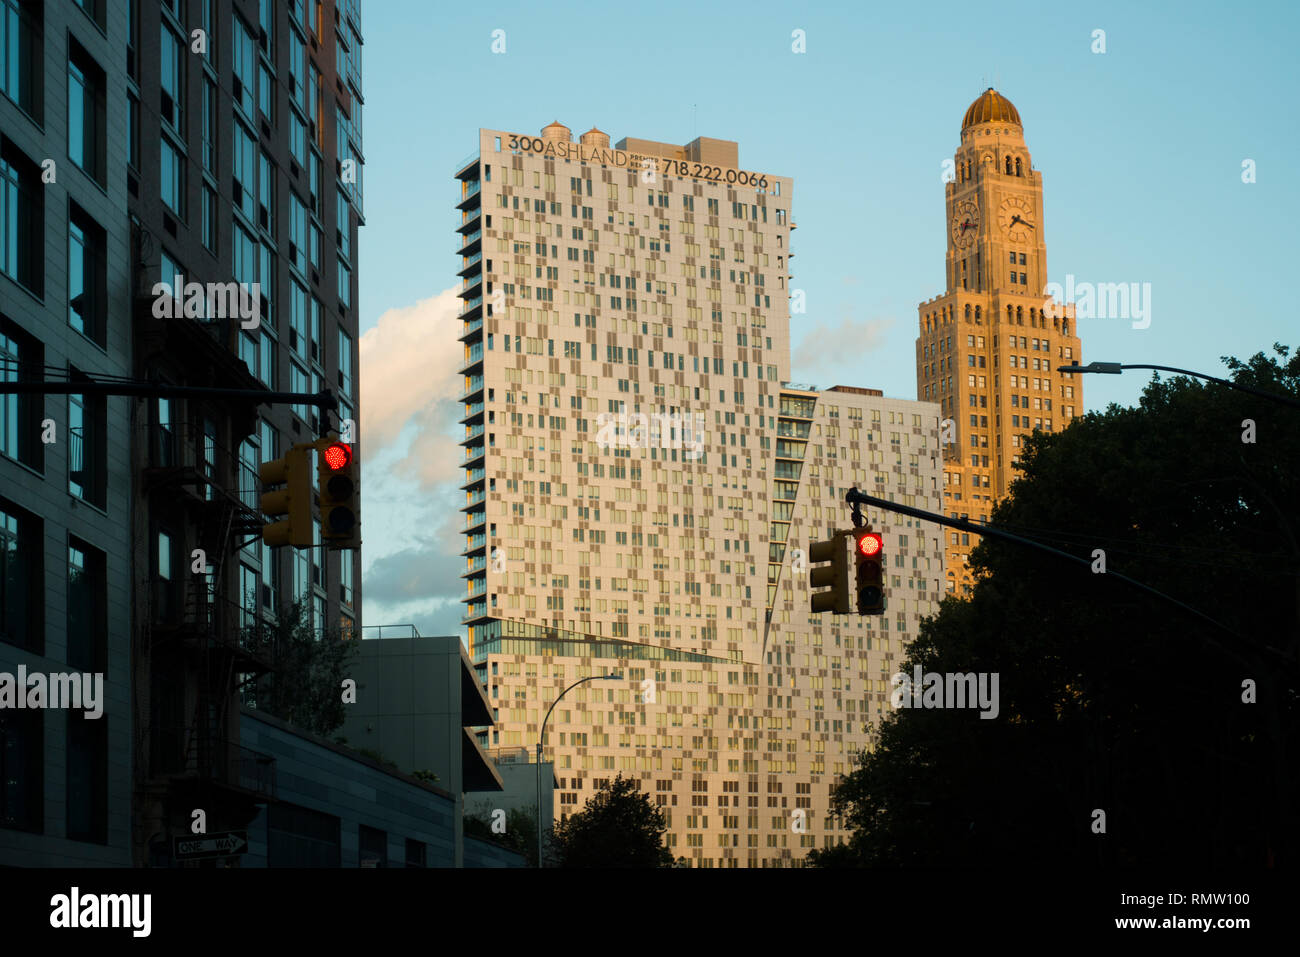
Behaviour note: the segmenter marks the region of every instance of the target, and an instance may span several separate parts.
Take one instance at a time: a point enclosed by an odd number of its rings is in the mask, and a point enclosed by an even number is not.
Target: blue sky
[[[1300,344],[1288,280],[1296,273],[1300,159],[1295,4],[1159,3],[874,5],[501,3],[486,9],[424,0],[371,0],[364,6],[365,226],[360,235],[362,358],[363,447],[366,451],[366,624],[413,620],[427,633],[459,632],[455,522],[459,481],[446,456],[454,454],[456,333],[445,291],[456,283],[454,167],[473,152],[480,126],[533,133],[556,118],[578,133],[594,125],[610,134],[685,143],[699,134],[740,142],[740,167],[793,177],[793,288],[805,290],[809,310],[792,321],[795,381],[881,387],[889,395],[915,397],[916,304],[943,291],[945,217],[941,164],[957,148],[962,113],[991,84],[1017,105],[1035,166],[1043,175],[1049,279],[1151,283],[1151,323],[1143,330],[1122,319],[1080,323],[1084,358],[1171,364],[1220,375],[1222,355],[1248,356],[1278,341]],[[1086,380],[1086,408],[1134,402],[1146,378],[1132,373]],[[506,53],[492,54],[492,32],[505,30]],[[805,31],[807,53],[790,51],[795,29]],[[1241,182],[1245,159],[1256,162],[1256,183]],[[1096,29],[1105,30],[1106,53],[1091,52]]]

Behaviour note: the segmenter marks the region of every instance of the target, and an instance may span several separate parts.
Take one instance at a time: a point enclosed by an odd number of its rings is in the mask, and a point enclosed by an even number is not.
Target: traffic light
[[[318,479],[322,542],[330,548],[357,548],[361,543],[360,524],[359,464],[352,445],[340,441],[335,437],[328,437],[313,443],[318,453]]]
[[[885,607],[883,537],[878,533],[858,529],[853,532],[856,569],[857,612],[862,615],[883,613]]]
[[[310,547],[313,543],[312,495],[308,446],[299,445],[291,448],[279,459],[264,463],[259,467],[259,477],[264,489],[260,497],[260,511],[267,516],[285,518],[263,526],[262,537],[265,544],[272,546]]]
[[[830,540],[811,544],[808,555],[810,564],[827,563],[810,571],[809,583],[811,588],[830,586],[830,591],[815,592],[811,597],[811,612],[816,613],[828,611],[837,614],[850,614],[850,588],[847,540],[853,533],[839,530]]]

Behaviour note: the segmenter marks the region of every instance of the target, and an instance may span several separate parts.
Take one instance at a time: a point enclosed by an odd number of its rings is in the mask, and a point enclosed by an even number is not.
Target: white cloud
[[[792,357],[792,380],[813,383],[824,388],[836,385],[873,386],[863,377],[870,377],[877,366],[867,364],[864,360],[885,361],[869,355],[882,347],[895,320],[889,317],[858,321],[846,316],[837,326],[827,323],[809,324],[801,328],[798,344],[794,347]]]
[[[456,372],[463,362],[464,346],[459,341],[461,304],[454,287],[414,305],[386,311],[374,326],[361,336],[358,347],[362,419],[359,438],[368,459],[392,447],[398,453],[392,467],[400,473],[410,475],[426,486],[459,478],[460,451],[454,434],[461,412],[462,379]]]

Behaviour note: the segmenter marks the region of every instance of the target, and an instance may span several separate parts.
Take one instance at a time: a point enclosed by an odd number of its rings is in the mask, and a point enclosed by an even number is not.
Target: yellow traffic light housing
[[[279,459],[262,464],[259,469],[259,477],[264,489],[260,499],[260,509],[263,515],[274,517],[285,516],[280,520],[264,525],[262,532],[263,542],[270,546],[290,545],[296,548],[311,547],[313,543],[312,494],[307,446],[298,445],[291,448]]]
[[[811,597],[811,613],[831,612],[835,614],[851,614],[848,548],[848,540],[854,533],[847,531],[837,531],[831,540],[810,544],[808,557],[810,565],[822,565],[810,570],[809,579],[810,588],[824,588],[829,586],[829,590],[814,592]]]
[[[863,529],[856,529],[853,533],[856,568],[856,602],[858,615],[877,614],[885,611],[883,538],[881,534]]]

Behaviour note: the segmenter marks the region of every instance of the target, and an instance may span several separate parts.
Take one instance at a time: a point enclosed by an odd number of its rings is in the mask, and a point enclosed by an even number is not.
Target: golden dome
[[[1018,112],[1012,103],[990,87],[978,98],[973,102],[966,112],[962,126],[963,131],[976,124],[992,122],[1008,122],[1018,127],[1022,125]]]

